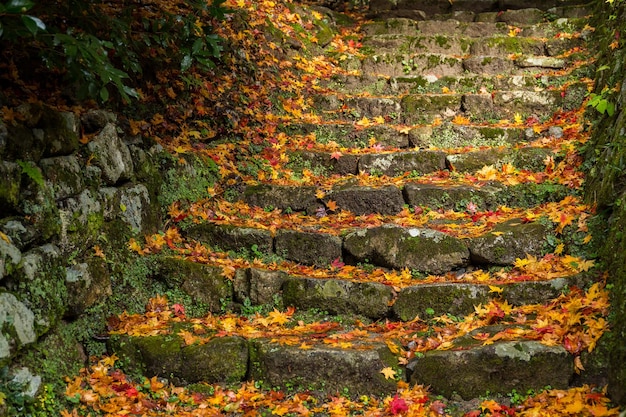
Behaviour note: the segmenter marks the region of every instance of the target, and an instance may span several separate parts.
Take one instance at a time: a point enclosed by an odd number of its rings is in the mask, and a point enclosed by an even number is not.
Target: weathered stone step
[[[361,173],[368,173],[374,175],[400,176],[406,173],[414,175],[423,175],[446,169],[461,172],[475,172],[488,165],[501,166],[506,163],[510,164],[518,169],[523,170],[543,172],[545,168],[545,161],[548,156],[556,156],[552,151],[544,148],[527,148],[513,149],[501,147],[471,151],[458,154],[446,154],[442,151],[428,150],[397,151],[385,153],[381,152],[356,154],[348,153],[337,156],[329,151],[294,151],[289,154],[292,167],[297,170],[299,166],[326,175],[355,175]]]
[[[474,125],[457,125],[450,122],[444,122],[435,126],[428,125],[412,127],[384,124],[363,128],[349,124],[328,124],[324,125],[302,124],[294,124],[281,127],[286,133],[298,135],[315,134],[317,142],[321,144],[336,142],[340,147],[351,148],[366,148],[371,147],[371,141],[384,147],[399,148],[415,147],[422,148],[432,147],[449,149],[454,148],[513,145],[537,138],[537,134],[531,129],[519,127],[498,127]],[[335,162],[327,166],[314,155],[306,159],[331,169]]]
[[[427,352],[421,357],[413,360],[407,367],[411,373],[410,379],[411,383],[429,385],[434,391],[449,398],[456,395],[464,399],[478,398],[487,391],[493,394],[505,394],[512,391],[525,392],[550,386],[556,389],[566,389],[574,373],[574,358],[561,346],[547,346],[535,341],[503,341],[484,346],[478,345],[450,350],[435,350]]]
[[[457,19],[464,15],[466,20],[489,19],[511,23],[541,21],[545,18],[543,11],[549,11],[557,15],[577,15],[582,12],[573,9],[580,8],[585,9],[587,2],[579,0],[546,0],[456,0],[452,2],[441,0],[434,1],[428,0],[411,1],[379,0],[373,0],[370,4],[370,13],[375,16],[388,18],[394,16],[418,18],[435,15],[444,15],[456,12]],[[418,11],[421,13],[409,13],[412,11]]]
[[[478,210],[491,210],[503,205],[514,207],[532,207],[540,202],[559,201],[573,191],[564,185],[548,184],[544,185],[531,183],[506,186],[495,181],[483,182],[472,185],[456,185],[452,184],[438,185],[406,180],[402,186],[392,184],[375,187],[357,184],[349,181],[335,186],[327,192],[325,198],[335,201],[339,210],[346,210],[358,215],[377,214],[394,215],[400,213],[406,205],[411,206],[464,210],[467,203],[471,202],[475,204]],[[239,198],[247,204],[267,209],[278,209],[288,212],[304,212],[312,216],[326,210],[325,203],[316,197],[317,187],[311,186],[293,186],[266,184],[248,185]]]

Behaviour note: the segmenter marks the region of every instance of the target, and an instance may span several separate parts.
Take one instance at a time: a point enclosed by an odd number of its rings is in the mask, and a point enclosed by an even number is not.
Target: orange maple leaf
[[[330,199],[327,203],[326,201],[326,206],[328,210],[335,211],[337,210],[337,204],[335,201],[331,200]]]
[[[340,157],[344,155],[341,153],[342,152],[336,151],[332,153],[330,157],[332,159],[339,160]]]

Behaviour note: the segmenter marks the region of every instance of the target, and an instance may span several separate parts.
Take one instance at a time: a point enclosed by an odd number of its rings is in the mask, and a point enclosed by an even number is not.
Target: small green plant
[[[615,105],[609,100],[608,96],[610,93],[609,87],[604,87],[599,95],[591,92],[589,101],[587,102],[587,106],[593,108],[601,114],[604,115],[605,113],[609,116],[613,116],[615,112]]]
[[[43,176],[41,172],[33,163],[20,160],[16,160],[17,164],[22,168],[22,174],[25,174],[39,186],[44,188],[44,180]]]

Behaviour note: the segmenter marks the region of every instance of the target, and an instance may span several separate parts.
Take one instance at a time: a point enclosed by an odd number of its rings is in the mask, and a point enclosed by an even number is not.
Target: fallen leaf
[[[381,373],[385,376],[386,379],[394,379],[396,376],[397,372],[390,367],[385,367],[387,368],[383,368],[380,372]]]

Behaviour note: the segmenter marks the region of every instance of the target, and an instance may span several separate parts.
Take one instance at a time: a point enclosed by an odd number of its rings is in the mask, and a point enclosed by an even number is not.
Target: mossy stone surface
[[[358,167],[360,172],[366,172],[370,173],[381,172],[386,175],[391,176],[395,176],[403,174],[407,172],[414,172],[420,174],[425,174],[441,170],[445,168],[445,153],[438,151],[416,151],[414,152],[397,152],[389,154],[367,154],[362,156],[359,160]]]
[[[397,269],[409,268],[430,274],[441,274],[467,265],[469,261],[469,252],[464,244],[460,240],[434,230],[414,228],[404,228],[392,225],[385,225],[379,227],[357,230],[347,235],[344,239],[344,249],[346,253],[346,259],[352,262],[370,262],[376,265]]]
[[[222,225],[213,223],[203,223],[193,225],[184,232],[188,237],[222,250],[232,250],[236,251],[243,250],[249,250],[255,245],[255,251],[266,254],[272,253],[273,249],[273,239],[269,230],[243,227],[238,227],[226,224]]]
[[[199,382],[216,383],[236,383],[245,379],[248,368],[248,343],[246,339],[239,337],[220,337],[213,339],[207,343],[187,346],[182,349],[182,365],[178,377],[189,383]]]
[[[163,258],[160,265],[158,275],[167,285],[173,288],[179,288],[191,296],[194,301],[205,304],[213,312],[219,312],[221,308],[221,299],[231,299],[233,295],[232,286],[227,278],[223,276],[221,268],[200,264],[190,261],[173,258]]]
[[[379,319],[387,315],[389,310],[388,306],[392,299],[392,293],[391,288],[379,283],[359,283],[342,280],[324,279],[311,279],[299,277],[287,277],[282,286],[284,304],[301,309],[317,308],[335,314],[358,314],[374,319]]]

